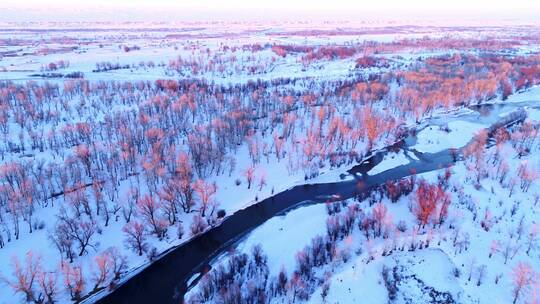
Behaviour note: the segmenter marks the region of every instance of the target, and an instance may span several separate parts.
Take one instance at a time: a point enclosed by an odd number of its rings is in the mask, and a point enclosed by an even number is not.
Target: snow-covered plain
[[[450,294],[455,302],[460,303],[464,302],[462,288],[452,272],[455,267],[453,263],[443,251],[438,249],[427,249],[416,252],[400,252],[387,257],[379,256],[367,264],[360,258],[355,259],[351,262],[338,268],[332,278],[330,291],[327,297],[329,303],[387,303],[389,299],[389,294],[381,276],[383,266],[388,267],[392,272],[395,266],[398,275],[403,277],[399,283],[399,293],[393,301],[397,303],[435,303],[425,286],[433,287],[438,292]],[[308,303],[321,303],[320,291],[315,293]]]
[[[383,160],[368,172],[369,175],[374,175],[385,171],[398,166],[407,164],[410,162],[406,154],[403,150],[401,150],[397,153],[389,153],[385,155]]]
[[[267,47],[255,56],[248,52],[235,52],[222,49],[223,41],[236,48],[246,44],[269,43],[273,38],[253,36],[234,39],[222,38],[204,38],[205,33],[195,33],[196,40],[170,38],[165,44],[161,41],[169,32],[162,33],[158,29],[149,36],[141,32],[106,31],[96,36],[87,32],[67,31],[66,36],[53,33],[41,36],[41,44],[28,44],[2,47],[3,56],[0,62],[0,78],[22,84],[34,81],[40,84],[58,84],[62,86],[71,79],[56,76],[49,78],[39,76],[57,73],[64,75],[76,72],[84,73],[84,79],[96,84],[102,81],[143,81],[161,79],[174,79],[187,76],[209,80],[216,83],[237,84],[259,79],[270,80],[293,74],[296,79],[317,78],[321,80],[347,78],[354,64],[354,58],[328,61],[305,69],[294,56],[278,57]],[[316,177],[306,181],[306,172],[300,169],[296,159],[268,157],[257,167],[255,173],[257,180],[251,188],[247,189],[244,171],[251,164],[248,145],[239,146],[233,158],[230,172],[208,177],[206,182],[216,182],[215,208],[222,209],[228,215],[273,194],[302,183],[322,183],[335,180],[345,173],[346,168],[332,168],[328,163],[316,166]],[[23,260],[26,253],[30,250],[39,254],[45,269],[57,268],[62,261],[50,237],[61,208],[65,206],[64,197],[54,198],[45,208],[37,208],[32,215],[42,227],[30,233],[22,226],[19,239],[6,241],[0,251],[0,260],[6,267],[2,268],[3,275],[9,277],[13,257]],[[95,256],[110,247],[118,248],[128,262],[127,274],[133,274],[149,263],[147,256],[139,256],[124,246],[125,237],[122,231],[124,224],[119,211],[106,227],[101,224],[91,252],[76,258],[76,263],[82,267],[88,280],[95,270]],[[229,61],[233,57],[241,63],[234,67],[227,65],[224,71],[193,72],[188,70],[172,71],[168,65],[170,61],[182,57],[186,61],[207,61],[213,57],[205,53],[206,48],[212,49],[220,60]],[[96,118],[102,122],[105,116],[134,109],[118,103],[103,111],[94,111],[88,106],[82,105],[84,114],[76,118],[68,113],[61,113],[62,119],[58,125],[44,124],[39,131],[45,134],[70,122],[74,123]],[[191,236],[188,230],[193,220],[193,214],[181,214],[177,217],[184,231],[181,238],[176,237],[176,226],[168,227],[166,237],[161,240],[151,237],[147,240],[149,248],[154,248],[159,253],[188,240]],[[42,151],[35,149],[17,153],[6,153],[2,148],[2,164],[21,160],[49,163],[64,163],[66,151],[59,155],[48,150]],[[119,204],[125,203],[131,195],[130,188],[134,186],[144,193],[149,190],[136,176],[118,182]],[[10,123],[11,132],[3,135],[5,146],[16,138],[22,130],[16,123]],[[67,67],[52,71],[43,71],[43,67],[62,60],[70,61]],[[122,68],[106,71],[95,71],[101,62],[116,64]],[[0,284],[0,295],[13,295],[11,288],[6,284]],[[61,288],[57,296],[60,302],[69,302],[69,295]],[[377,142],[375,147],[383,147],[395,140],[390,136],[384,141]],[[16,37],[12,31],[2,33],[2,38],[8,40]],[[32,40],[34,36],[23,31],[18,38]],[[280,43],[294,43],[294,38],[282,37]],[[323,44],[328,39],[314,38],[313,45]],[[272,143],[272,137],[258,137],[261,142]],[[365,151],[367,143],[363,142],[357,146],[357,151]],[[0,303],[11,303],[11,297],[0,297]],[[256,66],[265,72],[253,74],[250,69]],[[351,39],[347,37],[330,37],[331,41]],[[127,52],[122,47],[140,47]],[[55,39],[64,39],[65,43],[57,43]],[[72,44],[71,48],[64,48],[65,44]],[[57,278],[61,281],[61,274],[57,272]],[[86,287],[82,294],[89,293]],[[260,178],[264,178],[264,183],[260,183]]]
[[[520,164],[528,164],[537,174],[540,167],[540,140],[536,133],[531,151],[527,155],[518,157],[519,148],[510,142],[489,148],[482,152],[485,171],[477,184],[475,171],[469,169],[474,160],[468,158],[455,164],[450,170],[451,174],[446,191],[452,195],[448,218],[443,224],[428,224],[425,228],[419,225],[413,212],[416,196],[414,192],[402,197],[396,202],[392,202],[385,196],[376,194],[371,197],[387,206],[387,211],[384,220],[384,237],[371,236],[367,239],[364,231],[357,229],[338,243],[338,255],[324,266],[314,269],[315,277],[325,282],[329,290],[323,291],[324,287],[318,286],[310,293],[309,303],[512,303],[514,297],[516,268],[519,263],[531,265],[534,277],[540,267],[540,240],[538,236],[540,182],[535,178],[532,185],[525,191],[513,182],[521,172]],[[252,233],[237,245],[238,250],[248,253],[253,246],[260,244],[268,256],[271,276],[278,275],[277,264],[291,265],[291,258],[284,255],[293,249],[308,245],[316,232],[321,236],[327,234],[313,227],[314,222],[324,222],[324,217],[328,217],[327,210],[319,205],[299,207],[286,216],[270,220]],[[539,283],[533,279],[519,295],[517,303],[529,303],[528,299],[536,299]],[[415,178],[436,183],[445,170],[420,174]],[[366,215],[373,212],[374,206],[367,200],[357,202],[351,198],[347,204],[358,205]],[[497,167],[501,163],[507,163],[511,169],[509,174],[501,181]],[[292,243],[283,243],[280,236],[283,231],[295,231],[291,237]],[[275,221],[279,221],[276,242],[266,234],[275,225]],[[273,299],[271,303],[284,303],[291,300],[291,294]],[[287,268],[288,274],[298,269],[298,264]],[[403,231],[394,230],[398,223],[404,227]],[[515,126],[512,132],[518,135],[520,126]],[[214,263],[225,263],[226,255]],[[504,153],[504,159],[497,158],[500,153]],[[534,122],[534,118],[530,117],[526,123]],[[351,258],[341,259],[345,253]],[[310,233],[299,234],[298,230]],[[304,218],[299,222],[292,219]],[[382,274],[387,270],[387,278]],[[196,286],[190,295],[197,291]]]
[[[265,33],[247,34],[241,31],[231,34],[204,29],[190,31],[188,36],[175,32],[157,30],[146,32],[116,30],[93,33],[73,31],[62,33],[41,33],[39,37],[27,32],[0,31],[0,37],[8,42],[0,47],[0,78],[19,84],[57,84],[64,89],[74,83],[65,75],[81,71],[90,85],[97,87],[104,82],[117,83],[133,81],[132,85],[163,79],[202,79],[214,84],[245,85],[257,80],[270,81],[290,77],[298,82],[275,87],[275,92],[290,90],[296,94],[309,94],[314,86],[394,70],[407,68],[420,59],[453,53],[453,50],[427,49],[390,51],[377,55],[390,61],[387,67],[357,69],[355,60],[360,54],[344,58],[320,59],[308,64],[302,62],[303,53],[290,53],[283,57],[272,51],[271,44],[309,45],[314,48],[336,44],[359,46],[362,41],[391,42],[397,39],[420,38],[426,34],[416,32],[393,34],[311,36],[307,38],[295,35]],[[345,172],[358,160],[351,157],[335,165],[322,157],[309,160],[302,155],[310,148],[318,152],[322,147],[307,147],[308,135],[314,136],[308,128],[316,125],[314,116],[337,112],[345,124],[340,125],[338,120],[331,121],[340,128],[353,124],[360,119],[353,109],[337,100],[333,106],[313,106],[305,121],[293,118],[290,128],[300,130],[285,142],[288,151],[279,157],[273,154],[275,135],[286,130],[283,126],[273,130],[256,130],[249,140],[240,144],[225,162],[228,166],[205,178],[206,183],[216,183],[214,211],[222,209],[228,215],[292,186],[307,183],[324,183],[354,179]],[[62,165],[73,161],[72,147],[58,149],[29,147],[36,135],[27,130],[38,131],[37,138],[46,138],[58,130],[69,133],[68,123],[80,123],[96,119],[102,126],[109,117],[138,109],[124,104],[126,99],[135,98],[127,93],[111,101],[105,95],[69,100],[68,104],[56,103],[48,109],[48,121],[37,127],[27,125],[23,129],[15,120],[21,117],[9,117],[10,132],[2,135],[0,165],[21,161]],[[326,232],[325,205],[315,205],[300,208],[270,220],[252,233],[239,245],[238,250],[248,252],[254,244],[261,242],[264,251],[268,253],[272,273],[284,266],[289,272],[294,268],[295,252],[307,245],[313,236]],[[19,240],[12,237],[0,249],[0,274],[10,278],[13,257],[23,260],[29,249],[39,254],[46,269],[57,269],[62,260],[50,237],[61,208],[68,205],[62,194],[35,210],[32,215],[40,228],[30,233],[22,219]],[[146,256],[140,256],[125,246],[121,211],[117,210],[107,226],[100,224],[103,220],[97,216],[99,228],[92,249],[74,260],[84,271],[88,282],[83,291],[85,295],[92,290],[90,282],[96,271],[96,256],[108,248],[115,247],[127,258],[128,266],[123,275],[133,274],[149,262]],[[413,148],[420,152],[434,152],[465,145],[483,125],[467,121],[452,121],[448,123],[449,133],[441,130],[439,125],[430,125],[426,117],[427,126],[418,135],[418,142]],[[189,240],[189,229],[194,217],[194,212],[177,215],[185,233],[177,238],[177,226],[168,226],[164,239],[148,236],[148,246],[159,253]],[[117,196],[112,199],[115,209],[131,198],[130,187],[136,187],[143,193],[149,193],[141,171],[116,182]],[[415,155],[400,152],[389,155],[367,174],[373,175],[407,163]],[[351,138],[334,140],[345,142],[345,148],[327,147],[329,153],[356,152],[360,157],[367,152],[369,142],[364,138],[353,142]],[[448,265],[439,251],[418,253],[408,261],[405,253],[393,263],[424,265],[422,259],[430,258],[440,260],[440,265]],[[377,281],[366,279],[380,271],[380,264],[365,270],[366,275],[359,278],[364,281],[366,291],[373,290],[373,303],[385,298],[384,290],[375,289]],[[24,297],[15,294],[7,284],[0,284],[0,303],[22,302]],[[253,142],[259,147],[260,160],[255,167],[255,179],[250,188],[245,176],[246,169],[252,166]],[[513,94],[508,101],[525,102],[538,99],[538,86],[521,94]],[[373,143],[372,150],[383,148],[397,140],[396,133],[386,132]],[[413,222],[403,202],[390,208],[396,219]],[[347,302],[348,296],[337,287],[331,289],[330,298]],[[48,72],[45,67],[63,60],[70,61],[67,67]],[[60,303],[70,302],[70,295],[59,287],[57,298]],[[118,69],[96,71],[103,62],[117,63]],[[380,111],[388,121],[396,113],[386,112],[383,105],[376,105],[375,110]],[[415,125],[413,117],[396,119],[395,124]],[[213,62],[204,70],[198,70],[190,65],[199,62]],[[245,51],[242,46],[262,45],[258,52]],[[106,139],[91,139],[99,151]],[[3,233],[13,224],[2,217]],[[538,108],[529,108],[529,114],[533,119],[538,117]],[[26,143],[22,151],[14,147],[19,140]],[[445,110],[437,108],[431,116],[444,115]],[[342,280],[345,286],[353,286],[356,281]],[[331,129],[328,121],[317,127]],[[142,105],[151,102],[140,96]],[[178,143],[178,148],[187,150],[184,143]],[[461,37],[469,37],[472,33],[464,31]],[[530,46],[526,51],[533,52],[536,46]],[[57,273],[58,282],[62,282],[62,275]],[[95,198],[88,188],[88,197]],[[63,191],[65,185],[55,186]],[[12,94],[6,89],[3,96]],[[224,44],[238,49],[225,48]],[[447,284],[456,284],[452,279]],[[109,104],[100,106],[106,100]]]
[[[268,263],[271,273],[278,273],[282,268],[287,269],[293,269],[296,262],[295,258],[297,252],[307,246],[312,238],[325,232],[326,228],[326,209],[324,204],[314,204],[292,210],[281,216],[277,216],[267,221],[247,236],[236,248],[239,252],[249,253],[254,245],[261,244],[262,248],[269,258]]]
[[[430,126],[420,131],[417,137],[418,139],[417,144],[410,149],[425,153],[433,153],[452,148],[460,148],[466,145],[473,137],[477,131],[485,127],[481,124],[464,121],[452,121],[447,124],[448,129],[446,130],[439,126]]]

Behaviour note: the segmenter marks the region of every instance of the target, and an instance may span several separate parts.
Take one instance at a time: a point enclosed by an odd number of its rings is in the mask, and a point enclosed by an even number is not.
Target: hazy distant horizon
[[[52,0],[48,1],[28,0],[14,3],[7,0],[0,0],[1,20],[5,22],[89,22],[98,21],[102,22],[149,21],[163,22],[182,21],[213,21],[217,20],[230,21],[317,20],[352,20],[429,19],[435,20],[456,18],[473,20],[513,20],[525,23],[535,22],[540,14],[540,1],[526,0],[519,0],[511,2],[498,0],[482,0],[476,1],[456,0],[449,2],[418,0],[409,1],[387,0],[370,1],[336,0],[331,2],[319,0],[289,0],[258,1],[232,0],[226,2],[214,0],[184,1],[162,0],[120,0],[112,1],[98,0],[92,1],[70,0]]]

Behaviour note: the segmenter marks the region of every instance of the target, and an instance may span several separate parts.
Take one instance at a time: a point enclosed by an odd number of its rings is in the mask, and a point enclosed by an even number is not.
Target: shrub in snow
[[[157,248],[155,247],[151,247],[149,251],[148,249],[147,256],[148,260],[151,262],[155,261],[157,258],[159,254]]]
[[[191,234],[193,236],[195,236],[205,231],[208,226],[208,225],[205,219],[201,216],[197,214],[193,218],[193,220],[190,226]]]

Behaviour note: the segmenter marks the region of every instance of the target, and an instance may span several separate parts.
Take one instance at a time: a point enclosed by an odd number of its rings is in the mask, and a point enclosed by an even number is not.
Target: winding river
[[[417,173],[422,173],[443,168],[460,159],[459,150],[449,149],[434,153],[421,153],[411,148],[416,140],[415,135],[409,134],[406,138],[392,146],[379,151],[363,162],[347,172],[355,178],[332,183],[300,185],[272,196],[227,217],[217,226],[181,245],[172,248],[161,255],[159,259],[132,275],[113,290],[108,293],[104,291],[88,299],[87,302],[106,303],[182,303],[184,295],[189,288],[187,280],[209,268],[213,259],[227,250],[248,233],[273,217],[284,213],[302,203],[321,203],[338,194],[341,200],[363,194],[389,180],[396,180],[410,175],[412,169]],[[439,125],[452,120],[466,120],[482,123],[491,127],[511,124],[524,119],[523,106],[533,104],[531,102],[516,104],[502,104],[472,107],[469,113],[449,118],[434,118],[429,120],[430,125]],[[409,163],[374,175],[368,175],[367,172],[383,160],[384,156],[391,151],[401,150],[416,156],[409,158]],[[501,118],[499,114],[513,112],[515,114]],[[196,280],[190,284],[195,284]]]

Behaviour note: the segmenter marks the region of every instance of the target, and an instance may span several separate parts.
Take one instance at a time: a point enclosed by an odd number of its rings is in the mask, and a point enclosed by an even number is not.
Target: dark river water
[[[104,303],[182,303],[184,295],[188,289],[187,282],[194,276],[207,270],[214,258],[230,249],[237,241],[272,217],[282,214],[301,203],[323,203],[330,197],[338,194],[341,200],[363,194],[389,180],[396,180],[410,175],[412,169],[417,173],[423,173],[449,166],[459,159],[459,150],[450,149],[435,153],[420,153],[409,149],[414,145],[415,137],[411,133],[408,137],[392,146],[377,152],[365,161],[348,171],[356,178],[332,183],[300,185],[272,196],[227,217],[217,226],[179,246],[171,248],[157,260],[129,278],[108,294],[98,295],[89,299],[89,302]],[[501,121],[498,114],[519,109],[517,105],[470,108],[476,110],[463,117],[456,117],[444,119],[436,118],[430,125],[440,125],[446,123],[449,119],[475,121],[489,126],[497,123],[508,124],[524,118],[520,115]],[[411,158],[409,163],[371,176],[366,173],[380,162],[389,151],[396,151],[402,149],[408,154],[414,153],[417,159]]]

